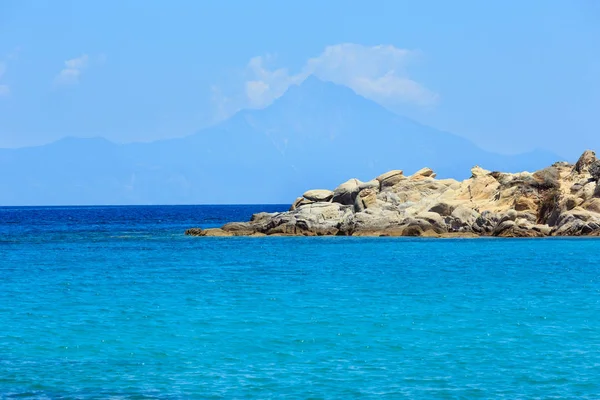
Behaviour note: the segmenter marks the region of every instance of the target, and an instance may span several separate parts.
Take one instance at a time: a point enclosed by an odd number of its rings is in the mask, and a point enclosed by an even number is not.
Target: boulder
[[[582,204],[581,203],[581,208],[591,212],[598,213],[600,217],[600,198],[593,198],[586,202]]]
[[[592,179],[597,182],[600,181],[600,160],[596,160],[590,164],[588,168],[588,171],[591,176]]]
[[[583,186],[582,184],[578,183],[571,185],[570,192],[572,193],[576,193],[582,190]]]
[[[279,213],[275,213],[259,212],[261,213],[256,213],[252,215],[250,221],[253,222],[259,222],[266,221],[271,218],[278,214]]]
[[[471,178],[476,178],[486,176],[491,174],[491,171],[486,170],[478,166],[474,166],[471,170]]]
[[[516,199],[514,203],[514,209],[517,211],[527,211],[531,210],[532,211],[537,210],[538,206],[536,201],[530,198],[523,196],[521,196]]]
[[[208,229],[204,229],[199,236],[212,237],[225,237],[234,236],[234,234],[230,232],[224,231],[223,229],[217,228],[210,228]]]
[[[417,221],[422,220],[427,221],[431,227],[431,229],[437,233],[441,233],[448,232],[448,230],[444,220],[440,215],[434,212],[423,212],[416,216]],[[422,229],[425,231],[428,229]]]
[[[515,224],[508,227],[504,227],[499,231],[494,234],[499,237],[510,238],[516,238],[539,237],[543,237],[548,235],[540,231],[533,229],[533,225],[517,226],[519,225]],[[506,221],[506,222],[502,224],[509,224],[513,221]]]
[[[233,222],[223,225],[221,229],[224,231],[233,233],[238,232],[250,234],[254,232],[255,230],[250,222]]]
[[[324,219],[329,219],[334,218],[339,215],[340,211],[344,208],[341,204],[337,203],[323,203],[319,202],[310,204],[297,210],[294,214],[296,216],[310,215],[322,217]]]
[[[564,201],[564,203],[566,210],[571,210],[583,203],[583,199],[573,196],[567,196]]]
[[[402,235],[405,236],[412,237],[416,237],[423,236],[424,232],[420,225],[411,225],[406,227],[402,230]]]
[[[491,212],[487,210],[483,212],[477,218],[475,222],[472,226],[473,230],[481,234],[491,234],[500,221],[500,216],[496,213]]]
[[[590,199],[594,197],[597,186],[596,183],[592,182],[587,182],[583,187],[581,191],[578,195],[580,197],[585,200],[586,200]]]
[[[464,226],[472,226],[481,215],[476,211],[471,208],[464,205],[460,205],[453,210],[451,216],[452,217],[457,220]]]
[[[503,237],[509,236],[505,231],[511,230],[511,236],[513,233],[512,234],[513,229],[516,225],[515,221],[511,220],[505,220],[501,222],[494,228],[493,235],[496,236],[505,236]]]
[[[527,221],[532,224],[534,224],[536,223],[538,219],[537,215],[531,212],[525,211],[519,211],[518,214],[517,219],[523,219]]]
[[[500,221],[500,223],[502,223],[506,221],[515,221],[518,216],[518,212],[516,210],[512,209],[508,209],[504,214]]]
[[[316,235],[334,235],[338,234],[339,228],[348,213],[352,213],[352,207],[343,206],[337,203],[315,203],[303,207],[294,215],[296,229],[299,233],[306,234],[311,232]]]
[[[204,231],[200,228],[190,228],[185,231],[185,235],[194,236],[203,236],[202,232]]]
[[[421,234],[417,235],[410,234],[407,236],[420,236],[429,231],[434,231],[434,228],[431,223],[424,219],[420,218],[409,218],[404,220],[402,225],[406,228],[418,228],[419,233]]]
[[[365,210],[365,207],[360,195],[358,195],[355,200],[354,207],[354,211],[357,213],[361,212]]]
[[[600,219],[598,214],[585,210],[577,206],[575,209],[561,213],[557,220],[554,232],[555,236],[578,236],[585,233],[582,232],[588,223],[599,223]]]
[[[580,235],[589,235],[596,234],[600,233],[600,221],[590,221],[585,224],[581,229],[580,233],[582,234]]]
[[[411,175],[410,179],[415,180],[420,180],[426,178],[435,178],[436,175],[432,169],[427,167],[419,170],[412,175]]]
[[[359,234],[363,234],[367,232],[382,232],[391,229],[397,229],[402,225],[400,216],[397,212],[380,209],[368,209],[363,212],[360,212],[353,215],[350,221],[348,219],[344,224],[343,232],[349,232],[354,235]]]
[[[574,172],[581,174],[588,172],[588,168],[591,164],[597,160],[594,152],[590,150],[586,150],[580,157],[576,163],[573,169]]]
[[[393,170],[385,173],[377,177],[376,180],[379,182],[381,190],[385,187],[393,186],[402,180],[407,179],[403,174],[403,170]]]
[[[356,212],[360,212],[365,209],[370,208],[377,207],[378,203],[377,202],[377,195],[374,189],[364,189],[360,191],[355,200],[354,208]]]
[[[545,189],[549,189],[558,188],[560,185],[559,181],[560,177],[558,168],[552,166],[535,172],[532,176],[535,181],[535,186],[539,188]]]
[[[551,235],[552,229],[552,228],[546,225],[541,225],[537,224],[531,226],[531,229],[537,232],[538,232],[544,236],[548,236]]]
[[[586,224],[585,222],[577,219],[568,219],[560,224],[553,232],[553,235],[558,236],[579,236],[583,228]]]
[[[353,205],[355,201],[356,197],[360,190],[360,185],[364,183],[354,178],[347,181],[340,185],[334,190],[332,200],[334,203],[338,203],[344,205]]]
[[[314,202],[303,197],[298,197],[293,203],[290,208],[289,211],[293,211],[300,207],[300,206],[313,203]]]
[[[450,216],[456,207],[455,205],[450,204],[446,202],[441,202],[437,203],[428,210],[431,212],[433,212],[438,214],[442,216]]]
[[[334,194],[333,191],[324,189],[314,189],[312,190],[306,191],[303,195],[304,198],[310,201],[315,202],[326,202],[332,199]]]
[[[397,206],[400,207],[401,203],[403,203],[398,195],[399,194],[393,193],[395,192],[385,191],[387,192],[382,192],[377,195],[377,198],[383,202],[393,206]]]
[[[371,189],[375,191],[376,193],[378,192],[380,188],[380,184],[378,180],[377,179],[373,179],[373,180],[359,184],[359,191],[361,191],[365,189]]]

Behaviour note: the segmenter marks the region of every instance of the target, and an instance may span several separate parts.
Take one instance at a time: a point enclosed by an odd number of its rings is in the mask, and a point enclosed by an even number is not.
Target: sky
[[[571,160],[588,147],[600,151],[600,2],[595,0],[457,1],[252,1],[65,1],[3,0],[0,4],[0,148],[41,145],[68,136],[101,136],[116,142],[148,141],[188,135],[225,119],[240,109],[265,107],[310,74],[345,86],[393,111],[430,126],[466,137],[485,149],[508,154],[544,148]]]

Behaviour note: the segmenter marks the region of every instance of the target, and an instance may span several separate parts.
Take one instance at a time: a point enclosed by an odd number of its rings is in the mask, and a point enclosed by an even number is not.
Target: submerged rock
[[[309,190],[295,200],[288,212],[254,214],[250,221],[229,223],[220,228],[203,229],[193,228],[186,231],[186,235],[197,236],[329,235],[380,236],[474,236],[524,237],[600,235],[600,162],[592,151],[586,151],[574,165],[561,162],[535,172],[507,173],[489,171],[477,166],[471,168],[471,177],[461,182],[451,179],[438,180],[431,169],[425,167],[407,178],[400,169],[389,171],[368,182],[350,179],[333,190],[321,189]]]

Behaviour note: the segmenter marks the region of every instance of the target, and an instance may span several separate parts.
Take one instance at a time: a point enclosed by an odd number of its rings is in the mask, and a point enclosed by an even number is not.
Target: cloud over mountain
[[[64,67],[55,78],[55,83],[60,85],[73,84],[77,84],[82,73],[88,67],[89,63],[89,58],[87,54],[83,54],[82,56],[64,61]]]
[[[237,88],[238,92],[226,97],[220,87],[213,87],[214,98],[221,114],[225,117],[245,108],[264,108],[282,95],[292,85],[299,84],[312,74],[320,79],[349,87],[359,94],[383,105],[403,103],[422,107],[435,105],[439,100],[439,95],[410,77],[407,66],[419,58],[419,51],[402,49],[389,45],[366,46],[352,43],[344,43],[326,47],[321,54],[306,61],[300,72],[293,74],[286,68],[273,68],[269,66],[275,63],[275,57],[270,55],[253,57],[246,67],[242,88]]]

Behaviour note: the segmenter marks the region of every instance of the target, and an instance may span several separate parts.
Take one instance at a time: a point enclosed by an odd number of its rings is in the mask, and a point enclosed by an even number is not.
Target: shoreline
[[[352,235],[313,235],[291,234],[273,234],[269,235],[265,234],[237,235],[202,235],[205,239],[215,238],[217,239],[224,238],[314,238],[367,239],[405,239],[428,240],[451,240],[456,239],[475,240],[480,239],[484,240],[488,239],[493,240],[509,240],[513,239],[522,240],[535,240],[554,239],[558,240],[571,239],[581,239],[600,240],[600,234],[586,235],[576,235],[534,236],[504,236],[482,235],[469,235],[448,233],[450,234],[436,235],[408,236],[406,235],[372,235],[368,234]],[[185,233],[186,236],[197,237],[201,235],[196,235]]]
[[[230,222],[219,228],[191,228],[185,231],[185,235],[206,237],[253,236],[331,236],[464,238],[489,237],[563,237],[600,236],[600,162],[593,151],[586,150],[575,164],[560,162],[534,172],[507,173],[486,170],[478,166],[471,168],[471,177],[462,181],[451,179],[437,179],[434,170],[424,168],[407,177],[402,170],[389,171],[367,182],[353,178],[341,184],[333,190],[323,189],[308,190],[294,201],[288,211],[271,213],[264,212],[253,214],[249,222]]]

